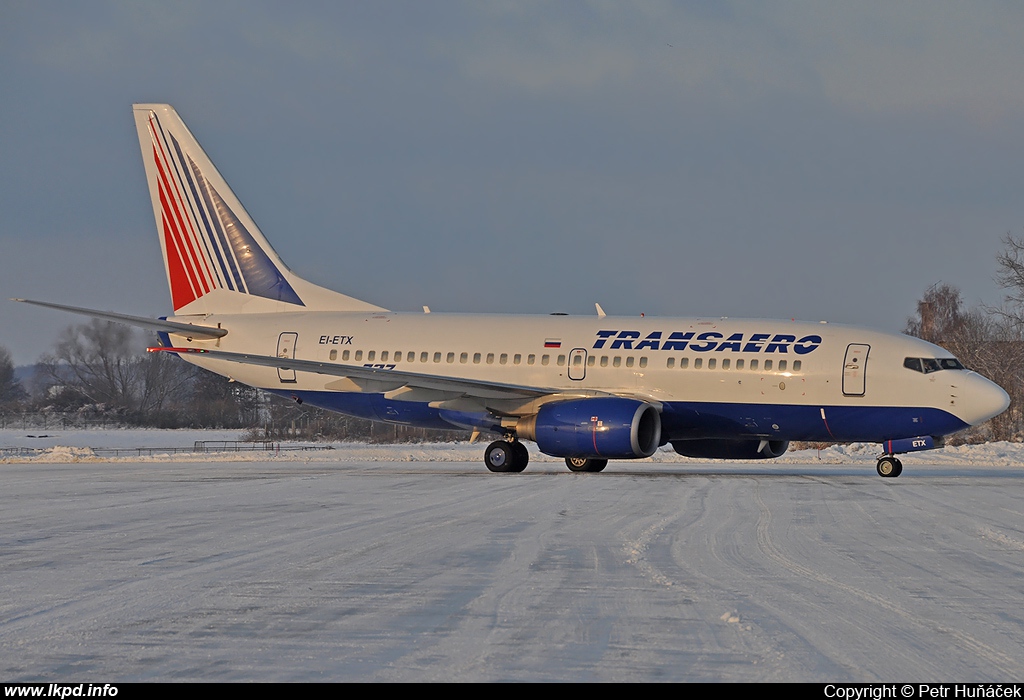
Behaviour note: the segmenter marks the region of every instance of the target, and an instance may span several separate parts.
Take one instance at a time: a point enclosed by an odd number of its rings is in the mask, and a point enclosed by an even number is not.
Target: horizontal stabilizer
[[[188,336],[193,338],[212,339],[223,337],[229,333],[226,329],[175,322],[170,321],[95,310],[52,303],[16,298],[10,300],[78,314],[159,332],[165,332]]]

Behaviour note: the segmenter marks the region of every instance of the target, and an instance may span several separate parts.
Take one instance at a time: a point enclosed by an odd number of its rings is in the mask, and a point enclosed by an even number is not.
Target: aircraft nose
[[[963,393],[960,403],[963,412],[962,419],[971,425],[977,425],[991,418],[1000,414],[1008,408],[1010,401],[1008,394],[1000,386],[973,372],[967,375]]]

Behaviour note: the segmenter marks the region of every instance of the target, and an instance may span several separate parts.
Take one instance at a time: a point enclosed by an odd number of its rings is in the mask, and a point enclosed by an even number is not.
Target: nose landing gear
[[[902,464],[900,460],[894,456],[890,455],[886,455],[879,458],[877,462],[876,469],[879,476],[890,478],[898,477],[902,472]]]

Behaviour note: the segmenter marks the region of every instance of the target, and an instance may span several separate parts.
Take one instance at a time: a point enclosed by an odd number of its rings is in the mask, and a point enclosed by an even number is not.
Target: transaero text
[[[639,330],[600,330],[592,349],[625,350],[654,350],[706,352],[783,353],[793,352],[802,355],[812,352],[822,344],[822,338],[818,335],[807,335],[798,339],[795,335],[764,333],[733,333],[727,337],[722,333],[710,331],[697,334],[695,331],[679,332],[652,331],[642,339]]]

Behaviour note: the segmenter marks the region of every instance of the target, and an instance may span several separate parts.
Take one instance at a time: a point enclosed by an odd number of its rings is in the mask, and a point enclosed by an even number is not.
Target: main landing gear
[[[900,476],[903,468],[900,460],[894,456],[890,455],[886,455],[879,458],[877,462],[876,469],[880,477],[893,478]]]
[[[485,449],[484,462],[490,472],[509,473],[523,472],[529,461],[529,453],[525,445],[513,437],[493,442]],[[579,457],[566,457],[565,462],[569,469],[574,472],[601,472],[608,464],[608,459],[594,459]]]
[[[522,472],[529,463],[529,453],[525,445],[517,440],[499,440],[490,444],[485,450],[484,463],[491,472]]]
[[[608,464],[608,459],[594,459],[579,457],[566,457],[565,462],[569,469],[574,472],[601,472]]]

